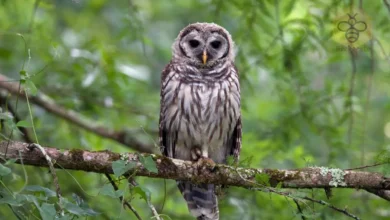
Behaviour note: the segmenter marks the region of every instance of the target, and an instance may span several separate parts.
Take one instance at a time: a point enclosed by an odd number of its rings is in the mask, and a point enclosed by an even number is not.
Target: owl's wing
[[[164,69],[162,72],[161,77],[161,83],[160,104],[160,109],[159,130],[159,138],[160,150],[163,155],[169,157],[173,157],[174,153],[176,140],[171,140],[173,136],[168,134],[168,133],[165,126],[166,120],[164,120],[165,108],[166,110],[165,101],[165,97],[166,90],[165,92],[166,85],[169,81],[168,75],[172,69],[172,66],[170,62]]]
[[[233,131],[230,144],[230,155],[233,156],[234,162],[236,164],[238,164],[240,154],[241,146],[242,133],[241,116],[238,120],[236,125]]]
[[[238,115],[240,115],[234,128],[231,139],[230,144],[230,150],[229,152],[232,157],[233,155],[234,163],[237,164],[238,164],[240,154],[242,137],[242,128],[241,117],[241,113]],[[233,65],[233,68],[238,78],[238,71],[235,65]]]
[[[167,133],[162,122],[163,115],[162,117],[161,113],[162,114],[160,111],[159,129],[159,138],[160,150],[162,154],[162,155],[167,156],[172,152],[168,152],[168,148],[164,147],[167,145]]]

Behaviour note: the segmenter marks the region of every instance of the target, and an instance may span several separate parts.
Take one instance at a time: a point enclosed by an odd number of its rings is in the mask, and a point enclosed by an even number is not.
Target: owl
[[[214,161],[216,163],[227,163],[227,157],[232,156],[237,163],[241,146],[241,128],[240,89],[238,72],[234,65],[234,44],[228,31],[215,23],[193,23],[181,30],[172,47],[172,59],[162,72],[161,81],[161,103],[159,127],[160,143],[162,154],[168,157],[197,162],[205,159]],[[217,220],[219,216],[218,202],[214,184],[196,184],[186,181],[177,181],[178,187],[187,203],[190,213],[198,219]]]

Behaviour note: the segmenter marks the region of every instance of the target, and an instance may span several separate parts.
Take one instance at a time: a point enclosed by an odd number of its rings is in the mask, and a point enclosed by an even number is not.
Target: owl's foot
[[[202,168],[207,169],[205,168],[209,169],[211,171],[213,171],[216,165],[216,164],[212,159],[204,157],[201,157],[197,162],[196,160],[196,164],[200,167],[204,167]]]
[[[208,158],[203,156],[201,152],[201,149],[197,147],[195,147],[191,149],[191,160],[199,167],[207,168],[208,169],[213,170],[216,164],[215,163],[212,159]]]
[[[190,154],[191,152],[191,160],[195,162],[202,158],[201,149],[197,147],[193,147],[195,148],[192,148]]]

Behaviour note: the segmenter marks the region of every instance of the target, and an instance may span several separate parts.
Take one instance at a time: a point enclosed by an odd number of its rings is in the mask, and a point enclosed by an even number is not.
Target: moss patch
[[[300,171],[292,172],[294,173],[287,172],[283,170],[271,169],[264,169],[264,172],[269,175],[270,180],[269,178],[270,185],[274,187],[278,185],[281,182],[293,180],[301,178],[300,177],[301,172]]]
[[[82,161],[84,161],[83,155],[84,151],[85,150],[77,149],[73,149],[69,150],[69,153],[75,163]]]
[[[346,186],[346,184],[344,180],[345,172],[342,170],[337,168],[319,167],[317,168],[320,168],[320,174],[324,177],[325,177],[329,174],[331,174],[332,179],[331,180],[329,183],[330,186],[335,186],[333,187],[342,186]]]

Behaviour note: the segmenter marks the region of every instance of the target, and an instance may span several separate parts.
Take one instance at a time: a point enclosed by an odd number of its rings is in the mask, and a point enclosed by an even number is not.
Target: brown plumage
[[[229,33],[224,28],[212,23],[194,23],[184,28],[179,34],[172,47],[173,53],[172,59],[162,72],[161,86],[160,133],[160,144],[162,153],[166,156],[186,160],[197,160],[208,157],[217,163],[226,163],[227,157],[231,155],[237,163],[239,158],[241,143],[240,89],[237,70],[234,65],[234,44]],[[183,181],[177,181],[178,186],[181,191],[191,213],[198,219],[205,219],[214,220],[219,219],[218,203],[214,184],[202,184],[198,185]]]

